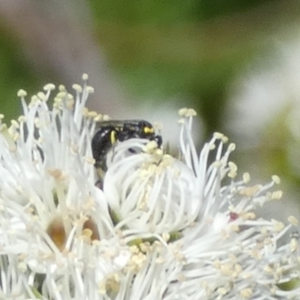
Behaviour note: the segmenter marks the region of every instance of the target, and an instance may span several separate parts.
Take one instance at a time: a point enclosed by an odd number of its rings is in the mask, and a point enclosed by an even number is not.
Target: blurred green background
[[[166,101],[173,101],[178,108],[185,106],[196,108],[200,116],[204,138],[208,137],[215,131],[220,131],[235,138],[237,144],[241,143],[241,148],[237,150],[236,159],[244,162],[243,170],[249,167],[250,171],[264,176],[276,173],[285,177],[292,186],[298,186],[300,175],[292,170],[287,140],[291,134],[285,124],[286,117],[290,110],[284,107],[260,133],[259,141],[252,147],[246,147],[229,128],[232,114],[227,114],[236,104],[232,96],[232,91],[247,72],[263,66],[272,67],[278,63],[273,49],[279,41],[283,44],[296,38],[300,20],[300,12],[299,1],[257,0],[191,0],[187,1],[137,0],[125,1],[119,0],[85,1],[44,1],[24,0],[21,7],[12,4],[20,2],[12,1],[0,4],[0,64],[1,112],[7,116],[6,120],[17,117],[20,112],[19,101],[16,96],[18,89],[25,88],[29,94],[37,92],[47,82],[59,83],[64,82],[69,85],[73,82],[80,82],[80,77],[83,72],[88,72],[92,81],[100,92],[109,86],[108,97],[101,95],[102,109],[112,112],[109,105],[130,97],[130,104],[121,104],[129,110],[138,106],[140,101],[152,100],[150,106]],[[273,129],[280,124],[280,130]]]
[[[107,63],[118,77],[118,83],[130,93],[140,99],[147,98],[156,99],[176,97],[189,99],[189,105],[193,105],[205,120],[205,128],[207,134],[220,129],[224,120],[222,118],[227,99],[227,89],[231,81],[256,57],[272,49],[271,36],[300,20],[298,1],[246,0],[242,1],[236,0],[197,0],[183,1],[179,0],[167,1],[147,0],[141,1],[103,0],[101,1],[89,1],[89,8],[92,14],[92,26],[94,42],[102,47]],[[58,70],[47,66],[37,71],[22,50],[22,36],[9,26],[11,21],[3,18],[0,27],[0,64],[2,100],[0,109],[10,118],[16,115],[18,104],[11,105],[16,101],[15,92],[22,87],[30,92],[36,91],[47,81],[61,82]],[[78,1],[70,2],[66,1],[67,8],[80,18],[85,18],[81,14],[80,7],[77,11]],[[45,1],[27,1],[34,5],[45,5]],[[58,7],[54,14],[59,18]],[[49,1],[55,7],[57,2]],[[50,35],[48,43],[52,43]],[[23,12],[19,12],[21,19]]]

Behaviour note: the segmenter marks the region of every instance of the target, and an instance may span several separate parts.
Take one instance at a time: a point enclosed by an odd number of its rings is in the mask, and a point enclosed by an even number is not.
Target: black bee
[[[132,138],[140,138],[145,139],[152,140],[156,141],[159,148],[162,144],[162,137],[156,134],[152,124],[147,121],[143,120],[109,120],[100,122],[100,128],[96,133],[92,140],[92,149],[93,157],[96,161],[95,166],[98,170],[100,168],[104,173],[107,169],[106,162],[106,158],[107,154],[115,143],[118,141],[122,142]]]

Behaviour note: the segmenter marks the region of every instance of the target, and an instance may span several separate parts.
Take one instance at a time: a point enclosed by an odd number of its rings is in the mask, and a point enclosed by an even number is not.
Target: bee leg
[[[157,143],[158,148],[161,148],[163,140],[162,142],[162,136],[160,135],[156,135],[152,138],[150,139],[154,141]]]
[[[104,182],[105,172],[103,168],[98,165],[96,168],[97,173],[98,177],[98,179],[95,184],[95,186],[102,190],[103,190],[103,186]]]

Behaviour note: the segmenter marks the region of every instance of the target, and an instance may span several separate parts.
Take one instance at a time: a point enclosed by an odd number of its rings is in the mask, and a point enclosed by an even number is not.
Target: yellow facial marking
[[[116,131],[112,131],[110,134],[110,140],[111,144],[114,144],[117,140]]]
[[[154,133],[154,128],[150,127],[146,127],[145,126],[144,131],[145,134]]]

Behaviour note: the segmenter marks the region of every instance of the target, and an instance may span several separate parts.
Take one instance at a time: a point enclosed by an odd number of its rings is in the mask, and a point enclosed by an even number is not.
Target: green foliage
[[[19,45],[12,33],[5,30],[5,28],[0,26],[0,72],[1,76],[0,85],[1,94],[0,103],[0,112],[5,115],[4,121],[7,121],[18,116],[19,116],[21,110],[19,98],[17,96],[18,90],[22,88],[30,91],[36,83],[38,84],[37,76],[34,71],[24,59],[25,56],[24,51]]]
[[[233,80],[255,55],[259,54],[266,45],[266,37],[274,26],[280,26],[282,8],[277,1],[265,0],[230,1],[218,0],[190,0],[186,1],[136,0],[129,1],[115,0],[104,0],[100,1],[88,1],[94,15],[95,39],[104,50],[105,54],[121,81],[133,98],[142,99],[190,99],[190,104],[203,116],[208,134],[216,130],[221,131],[223,111],[227,104],[227,90]],[[14,35],[0,27],[0,71],[3,77],[0,84],[1,92],[1,110],[10,118],[18,115],[19,102],[15,95],[20,88],[26,89],[29,93],[36,92],[46,82],[53,81],[46,72],[47,66],[40,74],[36,74],[36,69],[30,65],[22,48]],[[266,8],[263,3],[275,4]]]
[[[142,0],[144,1],[136,0],[127,1],[121,0],[104,0],[100,1],[89,1],[95,16],[96,21],[99,22],[107,21],[116,23],[137,24],[173,24],[176,22],[184,22],[192,18],[193,18],[193,12],[196,7],[196,1],[194,0],[185,1],[179,0],[166,1],[156,0]]]

